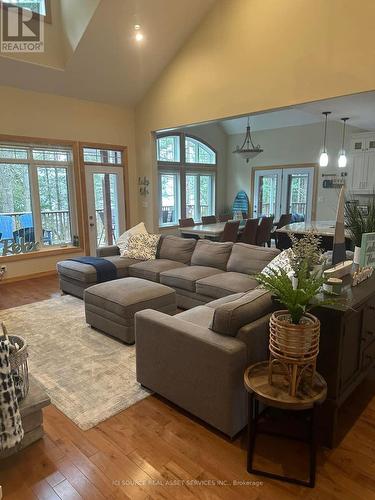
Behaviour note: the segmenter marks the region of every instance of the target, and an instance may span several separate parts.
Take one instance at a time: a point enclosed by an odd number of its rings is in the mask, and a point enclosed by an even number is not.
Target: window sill
[[[4,256],[0,256],[0,263],[10,262],[29,259],[46,257],[60,255],[76,253],[84,253],[84,249],[79,247],[69,246],[67,247],[60,247],[44,248],[40,250],[33,252],[11,255]]]
[[[168,225],[162,225],[160,226],[159,224],[159,230],[166,229],[170,229],[177,228],[180,226],[177,224],[172,224]]]

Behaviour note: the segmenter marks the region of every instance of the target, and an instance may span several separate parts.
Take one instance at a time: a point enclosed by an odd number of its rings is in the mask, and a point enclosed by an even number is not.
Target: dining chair
[[[282,214],[278,222],[274,224],[273,228],[271,232],[271,240],[274,239],[276,248],[279,248],[278,244],[278,240],[279,236],[277,232],[277,229],[279,229],[285,226],[290,224],[292,220],[292,214]]]
[[[215,215],[212,215],[208,216],[202,216],[201,218],[202,224],[213,224],[217,222],[217,219]]]
[[[193,218],[187,218],[183,219],[179,219],[179,227],[191,227],[195,225]]]
[[[239,237],[239,241],[243,243],[251,244],[252,245],[256,245],[257,241],[257,233],[259,224],[259,220],[258,218],[255,218],[251,219],[247,219],[243,230]]]
[[[260,221],[259,225],[257,229],[256,244],[258,246],[264,246],[267,244],[270,248],[271,244],[270,239],[273,226],[273,217],[262,217]]]
[[[221,243],[222,242],[231,242],[235,243],[237,240],[238,232],[240,223],[239,219],[235,221],[228,221],[225,223],[224,230],[220,238]]]
[[[220,215],[219,218],[219,222],[226,222],[232,219],[233,218],[232,214],[223,214],[225,215]]]
[[[179,219],[179,227],[182,228],[187,227],[191,227],[195,225],[193,218],[188,218],[184,219]],[[198,235],[192,234],[184,234],[183,232],[182,237],[185,238],[196,239],[196,240],[200,239]]]

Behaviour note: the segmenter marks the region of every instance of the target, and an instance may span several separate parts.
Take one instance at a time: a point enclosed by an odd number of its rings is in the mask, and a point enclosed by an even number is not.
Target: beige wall
[[[5,134],[77,141],[95,142],[128,146],[129,158],[130,209],[131,223],[137,220],[137,196],[135,187],[136,171],[134,137],[134,117],[132,111],[108,105],[64,97],[21,90],[8,87],[0,87],[0,101],[1,119],[0,134]],[[8,268],[7,277],[12,278],[20,275],[44,272],[54,269],[57,261],[62,259],[58,257],[54,257],[33,259],[6,264]]]
[[[373,42],[373,21],[375,14],[375,1],[363,0],[355,3],[350,0],[232,0],[218,0],[214,7],[136,109],[137,160],[140,174],[149,176],[152,181],[148,207],[139,206],[139,218],[144,219],[148,226],[156,226],[157,220],[156,178],[155,153],[152,140],[151,131],[286,106],[326,98],[375,89],[375,74],[371,63],[375,55],[375,46]]]
[[[252,132],[254,143],[261,145],[264,151],[249,164],[231,152],[235,149],[237,145],[243,143],[243,135],[228,135],[227,176],[227,203],[231,204],[236,194],[240,190],[246,191],[251,202],[253,198],[251,184],[250,186],[252,167],[265,167],[279,165],[299,165],[309,163],[317,164],[322,144],[322,123],[308,125],[288,127],[271,130]],[[319,170],[317,200],[317,220],[335,220],[339,189],[322,189],[322,174],[326,173],[341,174],[344,170],[337,167],[338,153],[341,148],[342,136],[342,124],[337,122],[329,122],[327,145],[330,160],[329,167]],[[349,152],[350,134],[363,131],[358,128],[347,126],[346,148]],[[349,172],[351,167],[349,162],[345,172]]]

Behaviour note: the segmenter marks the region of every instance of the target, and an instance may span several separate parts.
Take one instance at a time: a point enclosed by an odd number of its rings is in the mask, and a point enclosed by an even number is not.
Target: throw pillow
[[[148,234],[148,233],[145,226],[143,222],[142,222],[137,225],[124,232],[118,239],[116,243],[119,248],[121,256],[127,249],[128,242],[129,238],[133,235],[140,234]]]
[[[269,270],[274,269],[272,270],[277,270],[280,268],[282,268],[288,273],[292,271],[290,264],[290,258],[292,250],[288,249],[283,251],[278,255],[266,266],[264,268],[261,272],[264,274],[268,274]]]
[[[156,234],[146,234],[142,233],[140,234],[132,235],[128,240],[127,248],[122,255],[122,256],[134,259],[143,260],[152,260],[156,258],[157,251],[160,235]]]

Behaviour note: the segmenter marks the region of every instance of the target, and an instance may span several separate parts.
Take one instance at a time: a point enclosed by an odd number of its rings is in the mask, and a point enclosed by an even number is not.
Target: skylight
[[[2,3],[12,5],[26,9],[30,10],[43,16],[46,16],[46,0],[6,0]]]

